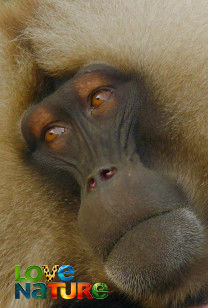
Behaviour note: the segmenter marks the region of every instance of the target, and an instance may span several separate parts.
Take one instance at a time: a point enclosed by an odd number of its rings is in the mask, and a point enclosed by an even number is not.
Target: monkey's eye
[[[49,129],[45,131],[44,138],[46,142],[50,142],[52,141],[59,136],[65,133],[66,132],[66,128],[62,127],[54,126],[56,127],[49,128]]]
[[[106,102],[111,98],[112,94],[112,89],[106,88],[102,88],[104,89],[99,89],[92,93],[90,97],[90,101],[91,107],[96,108],[97,108],[101,105]]]

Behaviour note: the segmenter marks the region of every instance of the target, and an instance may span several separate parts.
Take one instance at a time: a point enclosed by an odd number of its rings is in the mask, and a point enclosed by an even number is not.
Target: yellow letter
[[[54,265],[52,269],[51,274],[50,273],[47,265],[43,265],[42,268],[47,280],[47,282],[49,282],[53,280],[57,271],[58,271],[59,267],[59,265]]]
[[[76,282],[72,282],[71,285],[71,294],[69,295],[66,294],[66,288],[60,288],[60,294],[63,299],[71,299],[75,298],[76,294]]]

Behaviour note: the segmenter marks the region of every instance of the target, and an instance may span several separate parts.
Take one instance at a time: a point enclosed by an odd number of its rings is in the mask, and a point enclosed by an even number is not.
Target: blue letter
[[[66,275],[70,275],[74,274],[74,269],[70,266],[68,265],[64,265],[60,267],[58,272],[58,276],[60,280],[67,282],[71,281],[74,277],[75,276],[64,276]],[[65,272],[63,271],[66,270]]]
[[[23,295],[28,299],[30,299],[30,283],[26,283],[26,290],[24,290],[20,284],[21,283],[15,283],[15,299],[20,299],[20,293],[21,291]]]
[[[35,287],[39,287],[39,289],[33,290],[32,295],[32,297],[36,299],[40,298],[44,298],[44,299],[46,298],[46,294],[47,288],[45,284],[46,283],[37,283],[32,285]]]

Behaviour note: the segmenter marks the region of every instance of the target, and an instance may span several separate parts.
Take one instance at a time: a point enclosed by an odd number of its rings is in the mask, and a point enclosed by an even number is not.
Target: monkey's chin
[[[197,218],[192,212],[185,208],[181,208],[165,214],[151,218],[141,223],[125,234],[113,248],[108,256],[105,265],[106,271],[109,277],[120,290],[134,298],[139,298],[155,294],[165,294],[167,290],[177,288],[189,273],[191,269],[192,264],[196,262],[203,252],[204,242],[204,231],[202,226]]]

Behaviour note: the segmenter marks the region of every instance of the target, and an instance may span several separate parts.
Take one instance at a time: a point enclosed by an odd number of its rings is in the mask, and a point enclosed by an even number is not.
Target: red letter
[[[90,295],[91,285],[88,283],[78,283],[78,291],[77,298],[79,299],[83,299],[83,292],[86,295],[87,299],[91,299],[93,298],[91,294]],[[85,288],[83,291],[84,286]]]

